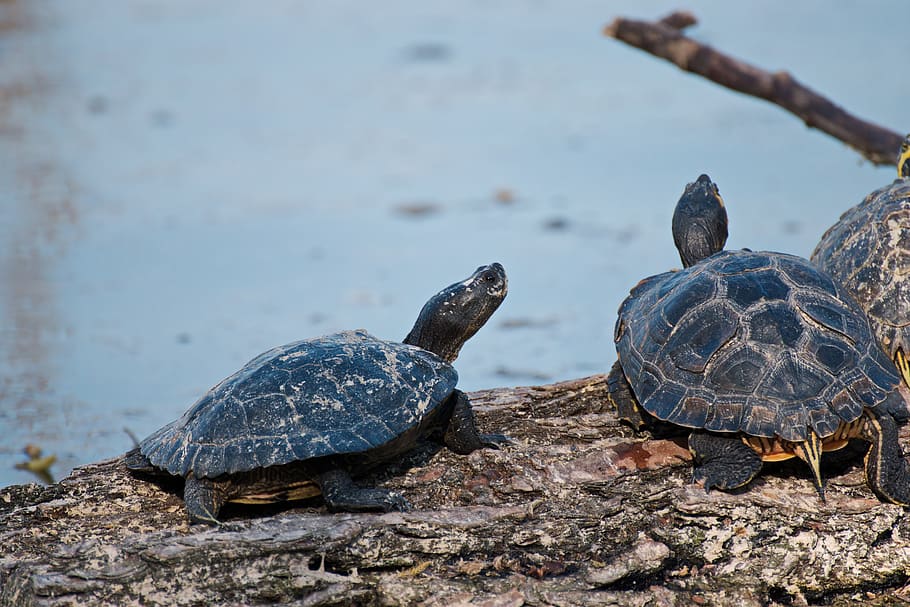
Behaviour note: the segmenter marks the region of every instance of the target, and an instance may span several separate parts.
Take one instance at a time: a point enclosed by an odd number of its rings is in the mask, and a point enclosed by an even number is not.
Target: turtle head
[[[688,267],[709,256],[722,251],[727,238],[727,215],[718,189],[708,175],[702,174],[695,182],[687,184],[684,192],[676,206],[672,221],[672,229],[674,240],[684,267]]]
[[[403,342],[432,352],[449,362],[455,361],[463,344],[482,327],[503,301],[507,293],[507,278],[503,266],[498,263],[480,267],[469,277],[444,289],[431,298],[423,307],[417,321]]]
[[[901,178],[906,178],[910,177],[910,133],[904,139],[901,145],[897,163],[898,176]]]

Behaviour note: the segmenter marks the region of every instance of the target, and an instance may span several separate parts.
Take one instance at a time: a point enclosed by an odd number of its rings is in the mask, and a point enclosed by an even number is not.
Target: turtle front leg
[[[910,465],[902,453],[898,440],[898,432],[897,425],[893,417],[887,414],[878,415],[867,410],[864,423],[861,431],[863,438],[871,443],[865,459],[865,467],[867,482],[874,492],[885,501],[910,507]]]
[[[325,503],[329,510],[333,512],[406,511],[411,507],[406,500],[398,493],[383,489],[371,487],[360,487],[353,482],[348,471],[339,468],[326,471],[319,476],[318,481]]]
[[[220,525],[217,516],[224,503],[228,500],[230,491],[230,483],[226,481],[214,481],[210,479],[202,478],[198,479],[191,476],[186,479],[184,490],[184,500],[190,524],[197,524]]]
[[[693,474],[693,482],[703,481],[706,493],[715,487],[722,490],[734,489],[748,484],[758,473],[762,466],[761,456],[738,437],[728,437],[702,432],[692,432],[688,438],[689,449],[693,456],[695,467]]]
[[[451,417],[443,438],[443,444],[455,453],[466,455],[478,449],[485,448],[494,448],[498,449],[500,445],[512,442],[510,438],[501,434],[480,434],[477,430],[473,410],[467,395],[456,389],[450,397],[456,399]]]

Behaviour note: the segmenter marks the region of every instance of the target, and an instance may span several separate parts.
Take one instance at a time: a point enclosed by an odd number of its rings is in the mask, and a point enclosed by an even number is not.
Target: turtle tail
[[[646,426],[643,411],[635,397],[631,386],[625,375],[619,360],[617,360],[612,367],[607,379],[609,400],[620,420],[626,422],[636,430],[640,430]]]
[[[813,474],[813,483],[820,498],[822,503],[826,503],[824,485],[820,470],[823,447],[822,440],[815,431],[810,428],[808,432],[807,440],[794,444],[794,454],[809,465]]]

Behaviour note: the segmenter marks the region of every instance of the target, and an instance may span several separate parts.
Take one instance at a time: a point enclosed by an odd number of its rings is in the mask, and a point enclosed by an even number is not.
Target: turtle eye
[[[496,271],[488,270],[482,274],[482,281],[489,283],[494,283],[498,282],[500,278]]]

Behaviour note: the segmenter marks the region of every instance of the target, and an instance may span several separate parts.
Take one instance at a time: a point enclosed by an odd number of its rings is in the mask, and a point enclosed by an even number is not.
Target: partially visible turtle
[[[837,222],[825,232],[811,257],[812,261],[847,289],[860,303],[869,317],[876,336],[901,373],[906,384],[910,387],[910,134],[902,143],[898,159],[898,177],[889,185],[872,192],[859,204],[846,211]]]
[[[356,486],[351,479],[379,464],[395,460],[425,441],[438,442],[463,455],[484,447],[495,447],[509,439],[499,434],[478,434],[468,396],[456,389],[457,373],[451,365],[465,342],[486,322],[507,295],[507,279],[503,267],[496,263],[478,268],[470,277],[441,291],[427,302],[403,344],[381,340],[363,331],[349,331],[288,344],[263,353],[206,393],[179,419],[154,432],[127,455],[127,465],[134,470],[163,472],[185,478],[184,498],[190,522],[216,524],[219,511],[225,502],[264,503],[322,495],[330,511],[386,511],[408,507],[402,496],[386,490]]]
[[[673,217],[673,235],[685,268],[641,280],[621,306],[615,332],[618,359],[608,378],[610,393],[620,416],[638,427],[654,418],[690,429],[689,444],[695,463],[694,480],[704,482],[704,488],[732,489],[750,483],[765,462],[798,456],[811,466],[815,486],[824,500],[820,463],[822,451],[843,447],[851,437],[861,437],[872,444],[865,459],[868,484],[883,500],[910,505],[910,469],[900,450],[894,413],[904,408],[899,377],[876,342],[862,309],[841,287],[805,259],[782,253],[722,250],[726,237],[727,217],[717,187],[706,174],[687,186]]]

